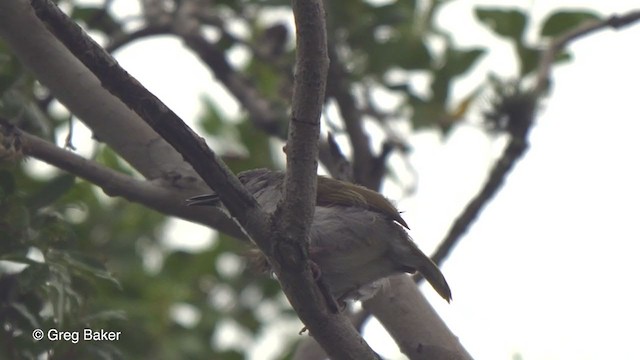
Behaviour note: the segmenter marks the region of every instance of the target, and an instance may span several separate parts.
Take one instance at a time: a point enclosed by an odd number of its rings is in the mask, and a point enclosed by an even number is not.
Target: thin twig
[[[357,102],[349,87],[347,71],[342,64],[336,51],[334,43],[330,43],[329,50],[329,55],[331,59],[327,88],[327,96],[335,99],[341,116],[345,125],[345,129],[349,136],[349,140],[352,148],[352,152],[353,170],[355,182],[375,190],[379,189],[382,179],[379,177],[373,177],[371,173],[374,160],[369,137],[364,128],[363,123],[362,113],[358,107]]]
[[[221,18],[216,11],[204,11],[193,14],[196,18],[205,24],[215,27],[221,33],[223,37],[233,42],[244,46],[252,53],[255,58],[272,67],[276,68],[282,75],[286,74],[291,71],[289,64],[283,63],[280,51],[267,51],[269,47],[266,47],[259,41],[255,44],[233,34],[227,30],[226,21]],[[268,44],[283,48],[286,44],[288,36],[287,28],[283,25],[277,24],[265,30],[265,34],[270,31],[277,33],[275,38],[263,39],[269,42],[274,41],[278,44]]]
[[[329,319],[317,311],[331,308],[328,303],[324,305],[324,309],[307,305],[318,301],[319,289],[315,285],[309,293],[303,286],[307,284],[298,280],[303,276],[309,278],[311,273],[307,259],[308,239],[315,208],[317,173],[318,143],[320,131],[320,120],[324,99],[329,61],[327,50],[325,16],[322,0],[294,0],[292,6],[296,27],[296,64],[291,116],[287,146],[287,169],[284,188],[283,201],[278,207],[275,215],[278,219],[276,227],[282,236],[277,243],[276,257],[279,261],[275,268],[278,278],[282,281],[285,292],[295,310],[305,324],[313,324],[314,327],[309,326],[310,332],[331,358],[338,359],[375,359],[376,355],[352,326],[347,318],[337,313]],[[294,289],[287,289],[287,285],[299,287],[301,291]],[[278,266],[283,266],[285,271],[279,271]],[[301,259],[304,266],[300,267]]]
[[[285,121],[286,113],[283,106],[280,110],[277,105],[261,94],[248,78],[239,72],[230,64],[224,51],[217,45],[204,37],[200,28],[200,20],[195,16],[202,5],[198,2],[184,1],[179,8],[173,26],[173,32],[183,40],[185,45],[195,53],[209,68],[215,76],[229,91],[249,114],[251,120],[255,126],[270,135],[284,139],[286,132]]]
[[[517,132],[511,134],[511,138],[500,157],[495,163],[484,185],[477,195],[473,198],[454,222],[449,231],[432,256],[433,261],[437,264],[441,264],[488,203],[498,192],[507,176],[512,170],[515,164],[526,152],[528,145],[528,134],[535,117],[535,110],[537,106],[533,106],[529,113],[523,112],[524,119],[514,120],[522,125]],[[538,101],[544,94],[548,85],[553,62],[557,55],[561,51],[572,42],[601,29],[608,28],[618,29],[640,20],[640,11],[633,11],[625,15],[619,16],[614,15],[603,21],[590,21],[570,31],[554,40],[545,52],[539,66],[532,95]]]
[[[263,252],[268,255],[286,294],[302,320],[330,356],[337,359],[374,359],[375,355],[343,315],[331,313],[323,302],[308,266],[305,252],[296,253],[300,248],[290,241],[277,241],[272,248],[272,239],[280,239],[283,234],[275,227],[283,226],[264,213],[253,197],[246,190],[239,181],[195,133],[183,123],[181,119],[121,68],[113,58],[100,47],[49,0],[31,0],[37,15],[72,53],[99,78],[105,88],[133,110],[184,157],[208,185],[215,191],[226,208]],[[327,66],[325,33],[324,28],[324,19],[321,0],[302,0],[293,3],[297,27],[299,51],[296,82],[294,94],[289,152],[287,180],[285,187],[285,205],[282,209],[284,230],[288,232],[289,239],[296,238],[304,242],[309,229],[314,206],[317,150],[317,140]],[[278,271],[283,268],[290,269],[303,268],[302,272],[290,271]],[[303,212],[303,220],[294,219]],[[311,186],[302,182],[312,179]],[[275,252],[279,257],[270,256],[276,247]]]
[[[353,182],[353,169],[350,162],[343,153],[331,132],[329,132],[327,136],[326,140],[320,142],[319,147],[319,159],[327,169],[333,178],[349,182]]]
[[[266,133],[280,138],[284,138],[284,125],[283,121],[286,117],[284,112],[278,111],[272,103],[260,94],[258,90],[254,87],[248,79],[234,69],[227,59],[226,54],[198,33],[199,34],[180,34],[186,44],[208,67],[238,101],[249,114],[254,125]]]
[[[632,24],[640,19],[640,10],[635,10],[621,16],[613,15],[605,20],[597,21],[599,20],[588,21],[554,40],[545,52],[539,65],[536,80],[535,91],[541,95],[548,85],[553,63],[558,53],[572,42],[593,32],[607,28],[618,30],[624,27]]]
[[[245,234],[230,220],[221,220],[228,217],[215,208],[205,209],[198,209],[184,206],[184,199],[195,194],[192,190],[181,191],[174,187],[167,187],[153,181],[139,180],[82,157],[70,151],[61,148],[49,142],[15,127],[7,120],[0,117],[0,138],[15,139],[12,143],[19,144],[19,149],[15,149],[20,153],[19,157],[29,157],[42,161],[86,180],[99,187],[108,195],[114,197],[120,197],[166,214],[207,225],[224,221],[229,229],[236,229],[226,231],[239,238],[243,238]]]
[[[171,34],[171,24],[167,22],[167,23],[158,24],[144,27],[140,29],[127,33],[118,34],[112,37],[109,42],[105,49],[107,52],[112,53],[124,46],[130,43],[143,38],[151,36]]]
[[[98,77],[105,88],[133,110],[184,157],[207,184],[219,194],[221,200],[230,213],[248,233],[253,240],[267,247],[262,234],[268,233],[267,219],[254,199],[244,188],[233,174],[206,144],[203,139],[199,137],[172,111],[117,64],[117,62],[49,0],[32,0],[32,5],[38,17],[49,26],[51,30],[57,37],[79,60]]]

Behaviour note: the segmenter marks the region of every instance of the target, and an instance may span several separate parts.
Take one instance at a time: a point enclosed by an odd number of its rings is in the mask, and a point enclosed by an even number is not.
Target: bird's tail
[[[421,265],[417,267],[418,272],[430,283],[436,292],[448,302],[452,299],[451,291],[449,286],[444,276],[440,270],[434,262],[424,254],[420,254],[425,258],[421,261]]]
[[[405,234],[406,238],[406,242],[402,242],[402,246],[394,247],[392,251],[396,253],[396,261],[406,267],[406,272],[413,272],[418,271],[432,286],[437,293],[449,303],[451,299],[451,290],[444,276],[436,264],[418,248],[414,242]]]

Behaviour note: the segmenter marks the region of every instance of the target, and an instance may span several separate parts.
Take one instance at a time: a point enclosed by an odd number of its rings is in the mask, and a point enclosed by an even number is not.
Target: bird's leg
[[[322,277],[322,273],[321,269],[313,260],[309,260],[311,270],[313,277],[317,284],[328,306],[333,313],[338,313],[342,311],[345,307],[344,301],[341,307],[333,296],[329,288],[323,280]]]
[[[341,312],[345,308],[344,303],[340,307],[331,293],[328,287],[321,277],[322,273],[320,268],[313,260],[309,260],[309,263],[314,281],[315,281],[319,288],[329,308],[333,313],[337,313]],[[301,335],[309,329],[305,326],[299,331],[299,335]]]
[[[312,274],[312,276],[314,280],[316,282],[320,280],[322,273],[321,268],[313,260],[309,260],[309,264]]]

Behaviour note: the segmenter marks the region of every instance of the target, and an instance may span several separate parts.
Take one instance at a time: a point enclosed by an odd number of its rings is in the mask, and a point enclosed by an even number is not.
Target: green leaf
[[[522,77],[536,70],[538,66],[541,54],[541,50],[529,47],[523,45],[517,47],[517,53],[519,61],[520,69],[520,76]]]
[[[549,16],[544,22],[541,31],[541,35],[544,36],[554,37],[565,33],[568,31],[573,29],[587,21],[598,20],[602,18],[600,14],[588,11],[557,11]]]
[[[467,50],[460,50],[449,48],[447,51],[447,61],[444,68],[452,77],[466,73],[487,50],[483,48],[474,48]]]
[[[227,350],[219,352],[218,351],[216,358],[226,360],[240,360],[245,359],[245,354],[238,352],[240,351],[234,350]]]
[[[80,322],[89,323],[96,321],[115,320],[127,320],[127,313],[122,310],[105,310],[103,311],[97,312],[84,317],[83,317]]]
[[[85,6],[75,6],[70,16],[74,19],[84,21],[90,29],[94,29],[99,30],[107,34],[113,34],[121,31],[121,25],[104,9],[99,7]]]
[[[64,266],[74,275],[87,280],[92,281],[96,277],[106,280],[121,288],[121,286],[117,279],[112,275],[104,265],[104,264],[92,257],[81,253],[69,251],[61,251],[50,249],[47,254],[47,260]]]
[[[198,119],[198,123],[206,133],[213,135],[219,135],[224,129],[230,125],[229,122],[219,110],[217,105],[210,99],[206,97],[202,97],[202,101],[205,108],[205,114]]]
[[[15,180],[11,172],[4,170],[0,170],[0,201],[1,203],[6,196],[14,193],[16,188],[15,184]]]
[[[0,94],[4,94],[9,89],[16,83],[22,74],[22,68],[20,63],[14,55],[7,49],[5,44],[0,43]]]
[[[455,78],[467,72],[484,53],[486,49],[478,48],[474,48],[467,50],[459,50],[448,47],[445,53],[445,64],[435,73],[430,85],[431,89],[431,102],[438,105],[442,110],[446,107],[449,96],[450,88]]]
[[[27,201],[28,206],[32,209],[38,209],[52,204],[72,188],[75,182],[75,175],[64,174],[54,178],[54,179],[48,182],[38,190],[34,192]]]
[[[70,224],[64,221],[59,214],[47,212],[42,212],[37,214],[34,220],[34,224],[39,226],[40,230],[34,238],[35,243],[46,244],[45,246],[66,246],[74,242],[77,238]]]
[[[133,175],[135,172],[131,166],[122,160],[111,148],[104,146],[96,153],[95,160],[104,165],[112,169],[123,173],[129,175]],[[77,184],[87,184],[82,181]]]
[[[34,313],[23,304],[19,303],[13,303],[9,306],[15,310],[17,314],[19,314],[22,319],[26,321],[28,325],[32,328],[38,328],[39,326],[38,315]],[[30,327],[24,326],[24,328],[28,329]]]
[[[33,260],[27,257],[29,249],[25,247],[18,250],[0,255],[0,260],[5,261],[10,261],[20,263],[27,265],[39,265],[43,263]]]
[[[377,42],[373,43],[367,48],[369,65],[371,71],[381,75],[391,67],[399,67],[408,70],[422,70],[431,68],[431,55],[427,48],[419,37],[413,36],[406,37],[398,36],[383,42]]]
[[[261,167],[275,168],[275,166],[270,139],[260,130],[255,127],[250,121],[244,119],[236,126],[240,139],[240,143],[244,145],[249,153],[250,157],[234,158],[228,159],[227,164],[235,173],[243,170]]]
[[[439,108],[444,109],[446,105],[449,96],[452,80],[452,76],[447,70],[436,72],[430,85],[431,89],[431,98],[430,100],[434,105],[437,104]]]
[[[536,48],[525,46],[519,46],[516,50],[519,62],[520,70],[520,77],[523,77],[537,70],[542,54],[542,50]],[[560,51],[557,55],[553,62],[554,64],[558,63],[565,62],[571,59],[571,55],[565,51]]]
[[[439,120],[446,114],[444,107],[440,104],[430,101],[425,101],[416,97],[410,97],[409,101],[413,111],[411,119],[414,129],[417,129],[429,127],[435,127],[439,124]]]
[[[40,263],[36,264],[32,263],[31,265],[27,267],[20,273],[18,278],[21,289],[27,290],[31,290],[37,288],[43,288],[50,277],[51,273],[49,267],[44,264]]]
[[[411,22],[413,18],[415,9],[415,5],[412,6],[409,1],[404,1],[402,2],[396,2],[378,6],[374,6],[370,8],[368,13],[375,19],[373,23],[377,26],[383,25],[400,26]]]
[[[521,44],[524,32],[527,22],[527,16],[522,11],[515,9],[508,10],[496,8],[475,8],[475,14],[479,21],[480,21],[487,26],[497,34],[512,40],[517,44]]]

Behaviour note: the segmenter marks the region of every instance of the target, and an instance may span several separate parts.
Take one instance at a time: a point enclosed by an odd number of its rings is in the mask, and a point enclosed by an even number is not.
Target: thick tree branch
[[[45,22],[56,36],[78,59],[98,77],[105,88],[133,110],[181,154],[189,162],[204,181],[219,194],[221,200],[230,213],[254,241],[260,246],[267,247],[269,242],[263,235],[269,233],[268,219],[255,200],[244,188],[239,181],[207,146],[203,139],[199,137],[172,111],[118,65],[116,61],[88,36],[49,0],[33,0],[32,5],[38,17]]]
[[[24,65],[34,73],[39,82],[48,88],[56,98],[93,131],[95,137],[109,146],[148,179],[159,179],[169,173],[179,174],[196,179],[196,175],[188,164],[181,159],[179,154],[133,112],[103,88],[97,78],[81,63],[50,33],[36,16],[27,0],[0,0],[0,35]]]
[[[273,222],[263,212],[255,200],[208,147],[169,109],[118,66],[116,62],[50,2],[46,0],[32,0],[37,15],[46,23],[67,48],[101,80],[103,86],[130,107],[168,142],[185,157],[207,184],[217,192],[223,204],[248,234],[269,257],[288,297],[303,321],[329,354],[334,358],[347,359],[375,358],[375,355],[343,316],[331,313],[326,305],[317,299],[323,299],[313,281],[306,259],[306,255],[298,242],[276,241],[277,246],[276,257],[270,256],[273,252],[271,241],[283,235],[289,239],[300,239],[303,244],[313,213],[313,199],[314,183],[301,183],[306,179],[315,179],[320,107],[322,101],[307,97],[312,95],[312,89],[322,95],[326,68],[317,60],[308,57],[311,51],[317,56],[317,46],[324,38],[324,30],[319,35],[313,31],[323,28],[322,6],[319,1],[304,1],[294,6],[298,21],[299,46],[304,55],[300,58],[298,95],[294,96],[292,140],[290,144],[289,164],[291,168],[286,185],[285,204],[291,204],[282,208],[285,230],[294,229],[291,233],[277,234],[272,226]],[[296,214],[290,213],[294,210],[303,210],[303,221],[295,220]],[[289,270],[299,268],[301,264],[304,271],[298,272]],[[295,244],[289,252],[288,244]]]
[[[39,82],[48,88],[54,96],[93,131],[94,138],[108,145],[142,175],[158,184],[168,179],[164,185],[180,188],[191,187],[194,192],[205,192],[208,188],[189,164],[184,161],[176,151],[136,114],[102,87],[99,80],[52,35],[35,15],[27,0],[7,0],[0,2],[0,35],[25,67],[34,73]],[[238,235],[238,226],[220,211],[208,211],[210,216],[205,223],[219,230],[234,235]]]
[[[275,270],[292,305],[304,323],[308,325],[311,333],[331,358],[338,359],[375,359],[376,355],[362,339],[346,317],[331,312],[329,306],[323,302],[318,287],[314,285],[308,262],[308,238],[315,207],[317,172],[318,144],[320,129],[320,117],[323,103],[329,62],[326,47],[326,34],[323,4],[321,0],[294,0],[292,6],[296,25],[297,41],[296,64],[292,110],[287,147],[287,170],[285,180],[283,202],[279,205],[275,215],[278,220],[276,233],[281,234],[281,241],[274,243],[275,248],[274,254],[279,261],[275,264]]]
[[[521,119],[517,122],[525,125],[518,128],[504,152],[502,157],[496,163],[485,186],[476,198],[474,198],[453,226],[449,235],[432,257],[436,263],[441,263],[452,248],[478,214],[489,199],[498,191],[506,176],[511,170],[517,160],[523,156],[526,150],[526,140],[534,114],[535,107],[528,111],[524,111],[525,119]],[[432,320],[437,318],[433,309],[423,310],[424,306],[430,307],[423,297],[420,301],[413,301],[411,307],[414,311],[410,313],[399,313],[389,297],[382,294],[364,303],[366,309],[374,313],[396,339],[407,339],[407,333],[419,336],[414,338],[416,342],[425,343],[425,335],[431,335]],[[558,52],[579,35],[581,36],[603,27],[611,26],[617,28],[629,24],[638,18],[640,12],[634,12],[620,17],[615,16],[605,21],[587,24],[555,40],[545,53],[538,75],[538,80],[534,92],[531,96],[535,98],[539,97],[545,89],[552,63]],[[442,342],[434,340],[433,344],[442,345],[457,352],[463,358],[468,358],[468,353],[460,346],[455,337],[446,327],[441,327],[442,332],[435,330],[438,336],[444,336]],[[411,322],[415,314],[429,315],[431,320],[423,320],[421,324],[429,324],[430,331],[425,332],[418,328],[414,331],[406,331],[405,323]],[[405,300],[411,294],[413,288],[409,286],[392,286],[394,296]],[[399,340],[398,344],[410,358],[424,358],[423,354],[415,354],[411,356],[412,347],[405,348],[409,343]],[[401,321],[401,327],[396,323]],[[395,311],[388,311],[391,307]]]
[[[228,33],[225,28],[224,23],[217,15],[200,8],[198,3],[183,2],[174,26],[174,32],[184,40],[186,45],[198,55],[203,62],[210,68],[216,78],[220,80],[249,113],[254,125],[267,134],[282,139],[286,139],[283,125],[279,120],[285,116],[274,103],[263,97],[249,80],[237,71],[228,61],[225,53],[201,35],[199,20],[214,25],[222,32],[224,36],[249,48],[255,57],[265,62],[276,61],[261,49]],[[283,68],[277,67],[282,76],[288,76]],[[321,145],[327,145],[325,141],[321,139]]]
[[[293,0],[293,10],[296,24],[297,42],[295,78],[287,148],[287,173],[285,185],[284,202],[286,206],[281,211],[287,227],[299,235],[308,234],[315,207],[318,148],[320,129],[320,119],[325,91],[329,59],[327,55],[326,33],[323,6],[321,1],[309,1]]]
[[[184,199],[201,192],[192,187],[184,188],[166,186],[165,182],[139,180],[111,169],[93,161],[84,158],[70,151],[61,148],[49,142],[21,130],[10,124],[6,119],[0,118],[0,138],[15,138],[14,142],[19,145],[20,156],[33,157],[86,180],[99,187],[109,196],[118,196],[168,215],[176,216],[186,220],[200,223],[212,227],[219,226],[222,219],[227,217],[218,209],[213,207],[204,209],[184,206]],[[241,239],[246,237],[242,230],[229,218],[226,225],[226,233]]]
[[[457,337],[450,331],[434,309],[424,300],[424,296],[415,285],[414,281],[408,275],[400,274],[389,278],[391,286],[384,288],[371,299],[363,303],[365,309],[375,313],[379,321],[383,323],[402,351],[410,359],[457,360],[471,360],[470,356],[460,343]],[[425,311],[416,311],[416,307],[421,309],[425,306],[429,309]],[[394,312],[382,311],[387,307],[392,307]]]

